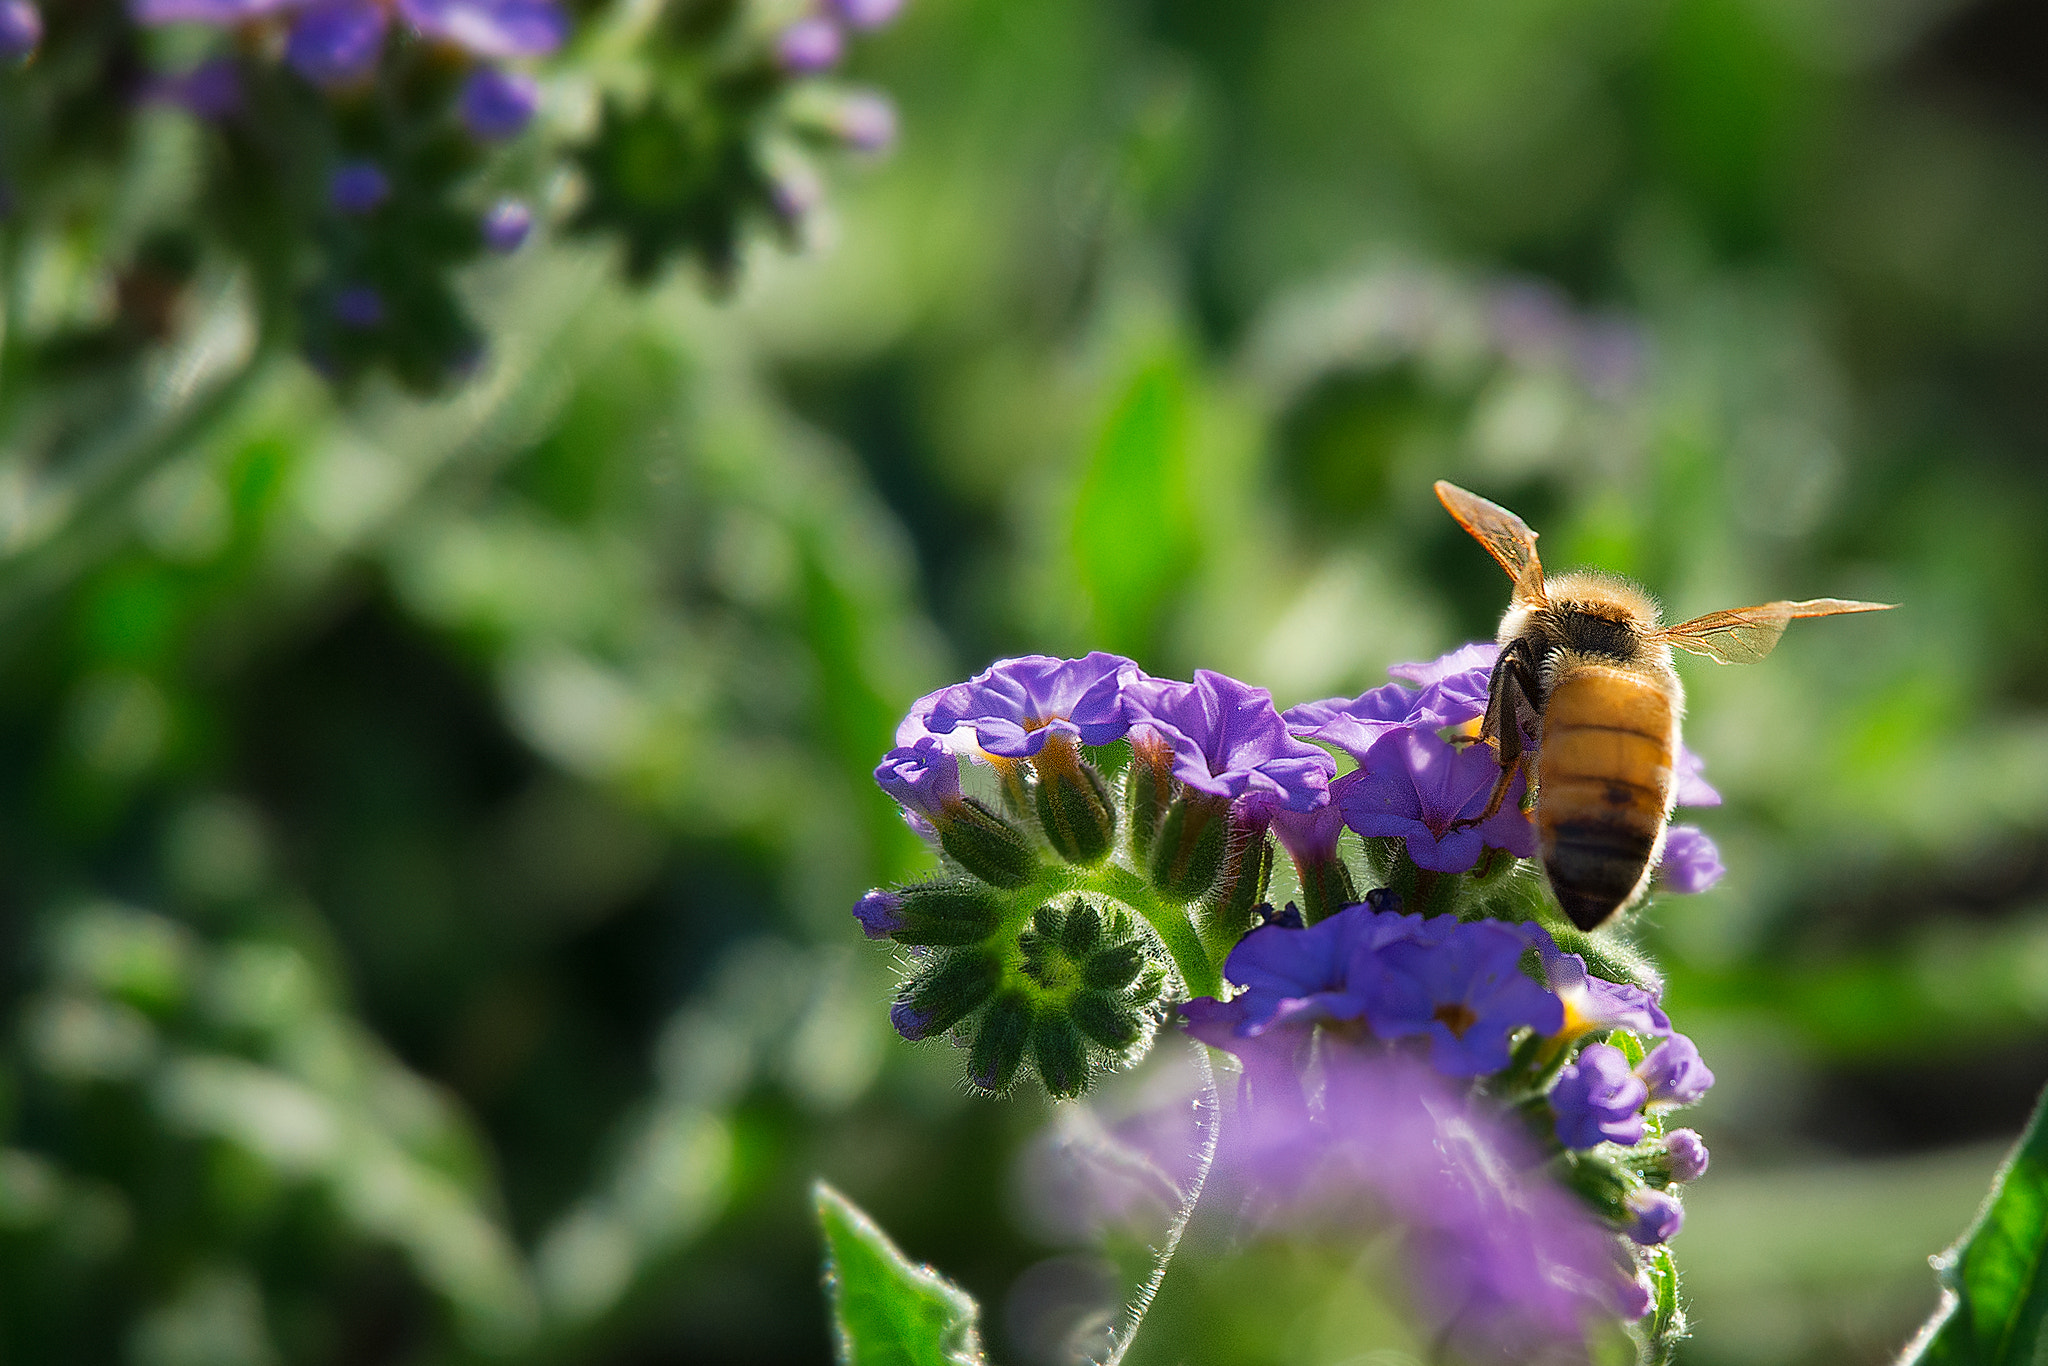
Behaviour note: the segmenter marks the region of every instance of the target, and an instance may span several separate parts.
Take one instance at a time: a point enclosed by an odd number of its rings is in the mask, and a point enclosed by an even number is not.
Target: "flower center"
[[[1433,1018],[1447,1027],[1454,1036],[1461,1038],[1464,1032],[1477,1023],[1478,1016],[1470,1006],[1462,1002],[1439,1004],[1433,1013]]]

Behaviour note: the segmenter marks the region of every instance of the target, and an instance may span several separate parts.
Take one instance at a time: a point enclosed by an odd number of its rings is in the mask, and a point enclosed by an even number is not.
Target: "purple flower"
[[[1252,796],[1264,804],[1305,813],[1326,803],[1334,761],[1320,749],[1292,738],[1272,703],[1270,693],[1209,670],[1197,670],[1193,684],[1140,677],[1127,685],[1126,696],[1129,724],[1155,734],[1173,750],[1173,774],[1191,789],[1229,800]]]
[[[1257,802],[1252,813],[1264,819],[1299,868],[1308,869],[1326,865],[1337,858],[1339,837],[1344,825],[1341,811],[1332,802],[1317,806],[1305,812],[1293,810],[1276,800],[1266,799]]]
[[[369,77],[378,62],[389,23],[388,11],[374,0],[326,0],[304,11],[294,23],[286,45],[286,60],[304,79],[326,88],[353,84]]]
[[[823,119],[829,131],[854,150],[869,153],[880,153],[890,148],[896,140],[898,127],[894,106],[887,97],[874,92],[857,91],[848,93],[835,100]]]
[[[28,0],[0,0],[0,59],[13,60],[24,59],[36,51],[43,39],[43,22],[39,10]]]
[[[344,326],[359,330],[368,330],[381,324],[385,317],[385,306],[381,295],[373,287],[358,284],[346,286],[338,290],[333,297],[333,313]]]
[[[1674,1034],[1647,1055],[1636,1070],[1648,1088],[1648,1101],[1652,1104],[1688,1105],[1699,1100],[1714,1083],[1714,1076],[1704,1063],[1694,1042],[1682,1034]]]
[[[1648,1096],[1646,1084],[1631,1071],[1626,1057],[1619,1049],[1605,1044],[1588,1044],[1575,1062],[1563,1068],[1550,1095],[1557,1137],[1568,1148],[1587,1149],[1607,1140],[1630,1147],[1641,1141],[1645,1127],[1641,1109]]]
[[[852,912],[860,922],[866,937],[872,940],[885,939],[905,926],[903,897],[889,890],[877,889],[866,893],[855,905]]]
[[[1141,676],[1135,663],[1121,657],[1097,651],[1075,661],[1034,655],[1002,660],[968,682],[945,688],[920,700],[899,731],[899,736],[916,721],[930,735],[947,736],[963,725],[969,727],[980,748],[993,756],[1022,759],[1036,755],[1049,739],[1059,735],[1090,745],[1109,744],[1128,732],[1124,695],[1128,683]]]
[[[1178,1011],[1188,1034],[1196,1040],[1234,1054],[1240,1060],[1247,1105],[1256,1105],[1269,1118],[1282,1115],[1305,1121],[1308,1113],[1300,1066],[1311,1042],[1307,1029],[1275,1029],[1252,1033],[1247,1027],[1248,1005],[1244,995],[1225,1002],[1207,996],[1180,1003]]]
[[[1647,1246],[1664,1243],[1679,1232],[1683,1222],[1683,1209],[1676,1197],[1651,1189],[1637,1189],[1624,1198],[1629,1222],[1624,1231],[1636,1243]]]
[[[1662,857],[1656,874],[1665,889],[1682,895],[1706,891],[1718,883],[1726,871],[1717,847],[1703,831],[1691,825],[1678,825],[1667,828]]]
[[[843,55],[844,42],[840,28],[827,17],[812,14],[788,25],[775,37],[774,48],[777,63],[786,70],[799,73],[813,73],[826,70],[837,64]]]
[[[538,105],[539,87],[532,77],[491,67],[480,67],[465,80],[459,98],[459,115],[471,135],[483,141],[500,141],[516,136],[528,125]]]
[[[1697,1132],[1687,1127],[1671,1131],[1665,1138],[1665,1152],[1673,1182],[1687,1183],[1697,1180],[1708,1170],[1709,1160],[1708,1149]]]
[[[1721,805],[1721,795],[1703,779],[1702,771],[1705,762],[1681,743],[1675,766],[1676,790],[1676,805],[1692,807],[1708,807]]]
[[[379,166],[366,161],[344,163],[335,169],[329,180],[329,200],[339,212],[351,215],[366,215],[382,205],[391,195],[391,183],[388,176]]]
[[[1297,737],[1338,746],[1360,761],[1386,735],[1407,730],[1434,733],[1448,726],[1461,726],[1484,714],[1490,675],[1499,648],[1491,644],[1470,644],[1430,662],[1396,665],[1388,671],[1397,681],[1367,691],[1354,699],[1333,699],[1296,705],[1284,714],[1290,729]]]
[[[221,119],[238,112],[243,102],[243,91],[239,69],[231,58],[210,58],[181,76],[159,75],[151,78],[144,87],[143,98],[182,107],[204,119]]]
[[[485,213],[480,224],[483,241],[488,249],[499,254],[508,254],[518,249],[529,235],[533,220],[531,211],[525,203],[517,199],[506,198],[500,200]]]
[[[850,27],[863,30],[881,27],[893,20],[903,7],[903,0],[830,0],[830,8]]]
[[[1508,1065],[1512,1033],[1526,1025],[1545,1035],[1556,1034],[1563,1022],[1563,1008],[1557,997],[1519,971],[1521,953],[1532,941],[1528,931],[1499,921],[1487,920],[1449,926],[1438,940],[1397,939],[1376,948],[1377,978],[1367,986],[1367,1018],[1375,1033],[1386,1039],[1422,1034],[1430,1040],[1432,1065],[1447,1075],[1465,1077],[1488,1074]]]
[[[1364,1015],[1365,1001],[1351,974],[1353,956],[1374,931],[1373,913],[1361,907],[1341,912],[1304,929],[1272,923],[1247,933],[1230,952],[1223,971],[1226,979],[1244,989],[1230,1004],[1241,1007],[1240,1036],[1253,1037],[1275,1028],[1310,1024],[1320,1019],[1355,1020]]]
[[[1545,980],[1564,1005],[1565,1020],[1561,1036],[1569,1040],[1596,1031],[1621,1028],[1646,1037],[1665,1037],[1671,1033],[1671,1024],[1654,993],[1632,985],[1606,981],[1589,973],[1582,957],[1561,951],[1545,934],[1538,944]]]
[[[875,782],[903,807],[914,828],[925,834],[935,835],[938,823],[945,819],[949,808],[962,800],[958,758],[927,737],[913,746],[891,749],[874,771]]]
[[[567,37],[568,22],[554,0],[396,0],[401,14],[422,35],[460,48],[476,56],[495,60],[546,55],[557,49]]]
[[[190,22],[223,26],[238,24],[300,5],[304,0],[130,0],[130,14],[138,24],[149,26],[180,22]]]
[[[1361,835],[1404,837],[1409,856],[1418,867],[1444,873],[1463,873],[1478,863],[1484,847],[1500,848],[1525,858],[1537,852],[1536,830],[1519,806],[1526,780],[1518,773],[1498,811],[1479,824],[1459,826],[1459,822],[1480,817],[1501,771],[1492,749],[1477,744],[1457,748],[1431,734],[1401,729],[1382,738],[1362,757],[1360,767],[1333,787],[1332,798],[1343,810],[1347,824]]]

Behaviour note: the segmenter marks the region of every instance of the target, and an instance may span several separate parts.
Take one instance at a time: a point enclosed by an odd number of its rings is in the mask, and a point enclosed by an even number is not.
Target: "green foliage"
[[[1936,1262],[1943,1304],[1904,1359],[1929,1366],[1999,1366],[2038,1362],[2048,1331],[2048,1194],[2048,1097],[2043,1098],[2026,1130],[1994,1180],[1990,1194],[1969,1231]]]
[[[867,1215],[822,1180],[813,1186],[813,1200],[826,1240],[825,1280],[835,1319],[838,1360],[845,1366],[977,1366],[983,1359],[977,1328],[978,1307],[970,1296],[928,1266],[912,1264]]]

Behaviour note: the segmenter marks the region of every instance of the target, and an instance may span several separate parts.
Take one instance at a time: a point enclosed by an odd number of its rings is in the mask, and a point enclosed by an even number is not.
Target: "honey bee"
[[[1895,605],[1836,599],[1782,601],[1707,614],[1662,628],[1657,603],[1631,583],[1597,571],[1577,571],[1547,583],[1534,545],[1538,536],[1514,513],[1443,480],[1434,489],[1446,509],[1499,563],[1514,583],[1511,601],[1498,630],[1499,653],[1479,737],[1496,748],[1502,771],[1482,820],[1497,811],[1518,768],[1529,773],[1542,861],[1560,905],[1574,924],[1590,931],[1639,898],[1662,854],[1666,826],[1674,803],[1684,690],[1671,664],[1672,646],[1728,664],[1764,659],[1793,619],[1883,610]]]

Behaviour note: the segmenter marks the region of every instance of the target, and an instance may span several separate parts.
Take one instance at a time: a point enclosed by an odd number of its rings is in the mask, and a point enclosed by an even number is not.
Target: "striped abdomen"
[[[1677,742],[1676,716],[1668,695],[1653,681],[1634,673],[1599,665],[1580,665],[1558,680],[1546,702],[1537,764],[1540,852],[1558,901],[1574,923],[1584,929],[1596,927],[1637,894],[1658,852],[1674,791],[1673,755]]]

